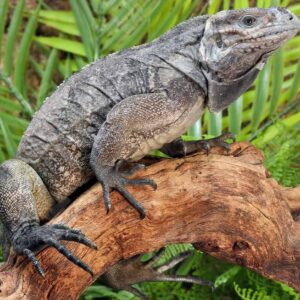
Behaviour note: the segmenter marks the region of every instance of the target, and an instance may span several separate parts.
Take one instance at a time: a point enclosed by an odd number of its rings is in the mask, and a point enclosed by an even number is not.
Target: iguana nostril
[[[282,7],[278,7],[277,10],[282,13],[285,14],[287,14],[289,18],[289,20],[293,20],[294,18],[293,14],[290,13],[288,9]]]

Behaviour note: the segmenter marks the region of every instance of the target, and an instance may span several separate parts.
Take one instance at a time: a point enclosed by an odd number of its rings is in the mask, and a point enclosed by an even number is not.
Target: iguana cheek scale
[[[286,8],[259,9],[251,8],[241,10],[220,12],[215,15],[195,17],[178,25],[153,42],[109,55],[89,65],[62,83],[52,95],[46,99],[40,110],[35,114],[20,143],[15,159],[4,162],[0,168],[0,217],[4,230],[7,250],[11,245],[18,254],[27,256],[40,274],[45,275],[34,253],[45,246],[52,246],[84,270],[92,274],[92,270],[61,244],[59,240],[71,240],[96,248],[80,231],[69,228],[61,224],[51,225],[39,225],[48,220],[52,208],[63,203],[80,187],[95,177],[102,184],[106,209],[111,207],[109,195],[110,188],[117,189],[144,218],[144,208],[126,189],[125,185],[149,185],[156,189],[156,184],[150,179],[128,179],[127,174],[119,171],[121,161],[135,161],[157,148],[172,156],[185,155],[203,148],[208,151],[209,147],[217,143],[229,150],[224,138],[233,137],[227,134],[221,138],[207,141],[184,142],[179,138],[201,115],[206,107],[212,111],[219,111],[225,108],[250,86],[269,55],[297,33],[300,22]]]

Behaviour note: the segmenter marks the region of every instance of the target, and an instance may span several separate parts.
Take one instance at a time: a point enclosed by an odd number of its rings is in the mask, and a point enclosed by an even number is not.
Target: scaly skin
[[[120,173],[117,166],[119,161],[127,160],[136,161],[154,149],[164,147],[165,151],[172,154],[173,146],[165,146],[173,141],[184,155],[215,143],[215,140],[208,143],[186,143],[176,140],[202,113],[206,106],[213,112],[222,110],[241,95],[251,84],[269,56],[286,41],[295,35],[299,27],[299,21],[287,10],[282,8],[260,9],[253,8],[244,10],[221,12],[211,17],[207,16],[193,18],[175,27],[154,42],[110,55],[89,65],[63,83],[58,88],[45,102],[41,109],[34,117],[22,139],[15,160],[5,162],[0,168],[0,217],[5,229],[6,238],[17,252],[30,258],[41,275],[44,274],[34,255],[35,251],[46,245],[54,247],[83,269],[91,273],[90,269],[60,244],[59,240],[73,240],[94,247],[79,231],[72,230],[62,225],[39,225],[40,221],[45,221],[55,203],[61,203],[74,193],[78,188],[95,176],[102,183],[106,207],[110,209],[109,187],[115,188],[144,216],[144,209],[124,187],[128,184],[147,184],[155,187],[155,183],[149,179],[128,180],[125,174]]]

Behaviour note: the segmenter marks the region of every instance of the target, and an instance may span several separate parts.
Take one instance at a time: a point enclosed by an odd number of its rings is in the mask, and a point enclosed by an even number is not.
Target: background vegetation
[[[209,1],[193,0],[93,0],[46,1],[22,0],[16,1],[0,0],[0,162],[13,157],[21,137],[34,113],[41,105],[48,94],[61,82],[87,64],[112,52],[153,40],[178,23],[194,15],[215,13],[219,10],[233,8],[242,8],[250,6],[265,7],[277,5],[286,6],[297,15],[300,15],[300,1],[243,0],[229,1],[213,0]],[[251,89],[222,113],[212,115],[207,112],[187,133],[188,137],[215,136],[224,131],[236,132],[239,140],[250,140],[265,152],[267,168],[280,183],[287,186],[300,185],[300,114],[299,110],[300,100],[299,90],[300,82],[300,36],[298,35],[273,55]],[[213,292],[205,287],[174,283],[147,283],[137,286],[152,299],[242,299],[269,300],[300,299],[300,295],[285,285],[267,280],[256,274],[241,267],[226,264],[197,251],[173,272],[183,275],[190,274],[212,280],[217,287]],[[132,295],[124,291],[115,292],[98,282],[88,289],[81,299],[132,299]],[[192,247],[191,245],[173,245],[168,247],[163,260]]]

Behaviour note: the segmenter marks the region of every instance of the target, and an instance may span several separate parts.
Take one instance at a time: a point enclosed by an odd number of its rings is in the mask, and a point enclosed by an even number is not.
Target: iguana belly
[[[153,133],[153,136],[141,143],[138,149],[130,158],[130,160],[135,161],[139,160],[153,150],[160,149],[162,146],[171,142],[186,132],[188,128],[190,128],[200,117],[204,109],[204,99],[201,97],[199,97],[193,106],[188,109],[177,121],[164,128],[159,129]]]

